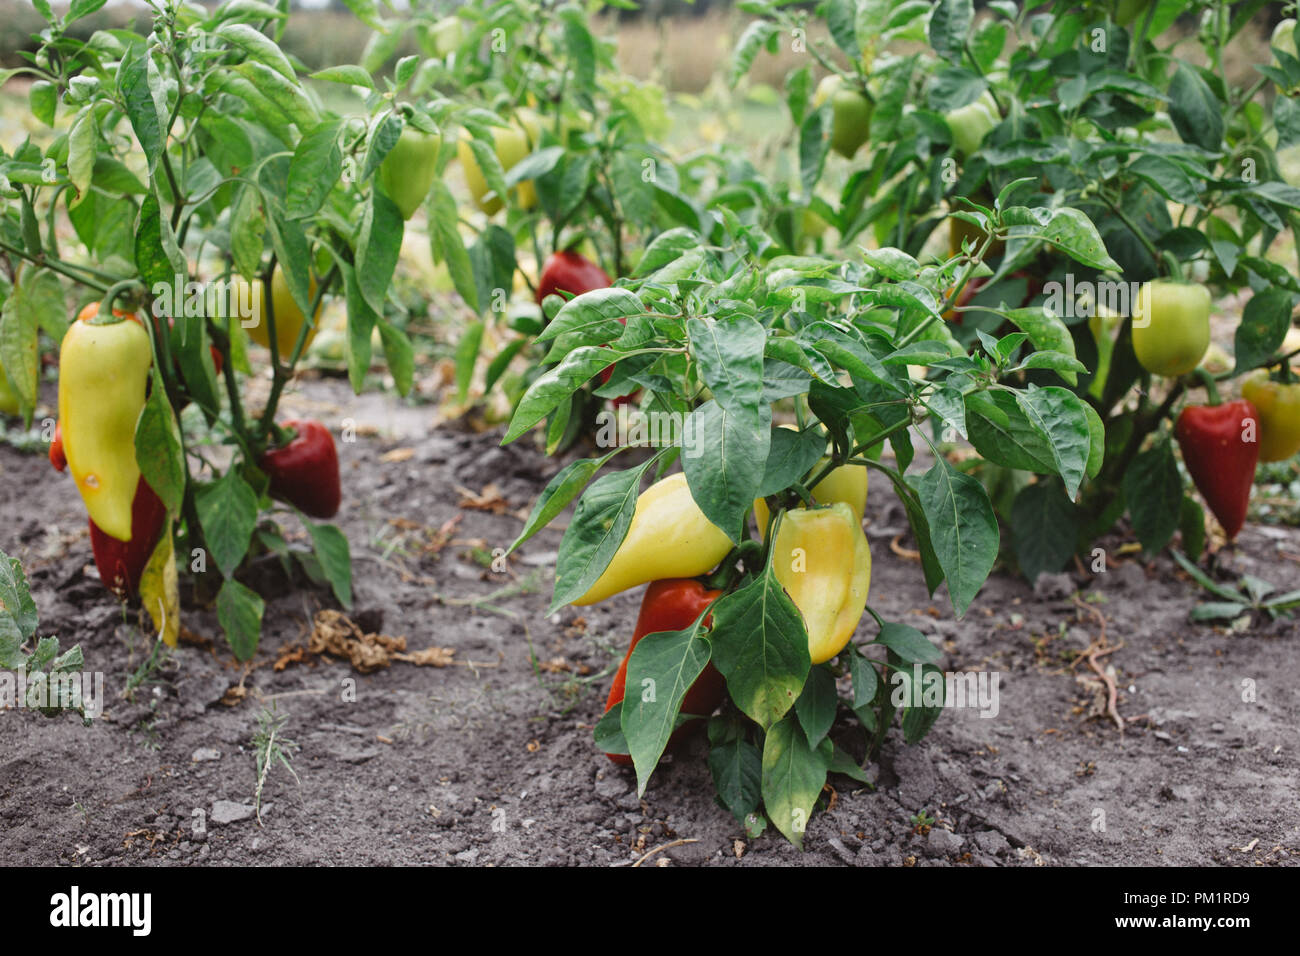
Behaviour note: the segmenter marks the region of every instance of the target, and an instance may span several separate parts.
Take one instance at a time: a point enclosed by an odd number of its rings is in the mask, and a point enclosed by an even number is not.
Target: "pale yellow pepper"
[[[94,524],[104,533],[123,542],[132,541],[133,505],[140,476],[134,444],[136,425],[145,403],[153,352],[148,334],[140,323],[132,318],[105,325],[91,324],[98,308],[88,307],[69,328],[61,344],[59,379],[59,418],[67,464]]]
[[[590,605],[638,585],[667,578],[688,578],[703,574],[715,568],[734,546],[726,533],[709,521],[692,498],[684,473],[676,473],[654,484],[638,497],[628,532],[606,569],[587,592],[573,603],[580,606]]]
[[[808,634],[810,658],[813,664],[823,663],[836,656],[850,640],[866,607],[870,582],[871,558],[868,544],[859,520],[847,504],[842,502],[823,508],[785,511],[772,546],[772,571],[802,614]]]

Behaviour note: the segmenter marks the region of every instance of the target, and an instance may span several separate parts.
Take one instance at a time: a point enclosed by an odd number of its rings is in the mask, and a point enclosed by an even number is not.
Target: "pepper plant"
[[[0,262],[3,266],[0,359],[29,423],[38,399],[40,335],[63,343],[65,374],[60,382],[61,429],[47,429],[54,466],[67,465],[86,501],[103,582],[140,593],[163,638],[174,643],[179,625],[177,568],[193,578],[198,601],[211,602],[237,658],[248,659],[257,647],[264,601],[238,578],[247,560],[269,553],[330,588],[344,606],[351,604],[350,547],[337,526],[321,521],[339,508],[338,468],[333,438],[321,424],[278,421],[279,401],[318,325],[324,301],[341,297],[347,308],[347,366],[354,389],[363,388],[376,336],[399,392],[410,390],[414,363],[401,309],[390,295],[412,191],[446,166],[451,149],[411,150],[409,139],[435,140],[455,108],[446,98],[411,93],[420,59],[407,58],[383,81],[356,65],[324,69],[314,80],[362,90],[365,111],[343,116],[324,107],[315,87],[278,45],[288,5],[232,0],[211,10],[171,1],[154,3],[153,31],[147,36],[102,30],[83,42],[65,34],[68,26],[103,3],[75,2],[63,16],[40,0],[34,4],[48,24],[28,65],[0,74],[29,76],[31,114],[50,129],[44,145],[29,141],[0,159]],[[304,523],[312,548],[291,547],[270,512],[274,496]],[[105,407],[125,421],[123,441],[107,444],[93,438]],[[250,390],[253,342],[270,356],[266,388]],[[67,297],[91,304],[68,336]],[[132,361],[115,370],[108,361],[110,340]],[[61,242],[59,225],[67,216],[77,242]],[[102,494],[101,474],[119,478]]]
[[[711,762],[721,801],[740,819],[755,824],[760,806],[777,829],[798,843],[830,769],[862,777],[861,756],[877,749],[899,708],[906,740],[922,738],[940,712],[932,697],[911,694],[914,664],[923,683],[938,680],[937,651],[916,629],[872,615],[872,639],[886,656],[868,656],[850,640],[866,607],[870,559],[860,525],[866,485],[853,511],[851,484],[822,484],[859,468],[888,479],[908,515],[930,591],[944,584],[959,616],[973,601],[997,556],[1000,532],[984,486],[939,455],[928,425],[965,436],[976,418],[1006,424],[1014,414],[1072,492],[1101,465],[1102,443],[1082,400],[1063,385],[1009,384],[1011,376],[1035,367],[1072,382],[1084,367],[1054,345],[1039,309],[1011,313],[1026,329],[962,349],[941,318],[960,284],[979,270],[993,238],[948,260],[923,263],[899,248],[864,249],[847,261],[790,255],[763,260],[764,235],[724,207],[711,213],[709,234],[676,227],[653,239],[630,279],[570,300],[541,334],[553,366],[524,393],[503,441],[512,442],[540,423],[606,365],[641,388],[641,432],[662,436],[646,461],[611,471],[617,457],[639,442],[612,440],[603,455],[571,462],[547,486],[514,547],[525,541],[577,498],[577,508],[560,546],[552,610],[569,603],[587,604],[646,581],[713,573],[709,583],[723,593],[688,628],[644,636],[626,665],[629,694],[596,728],[605,751],[630,754],[642,793],[677,724],[683,698],[707,663],[721,671],[732,705],[710,721]],[[1042,218],[1011,200],[1033,182],[1022,180],[1004,188],[987,214],[995,223],[1025,223],[1046,241],[1098,269],[1110,263],[1088,217],[1066,206]],[[847,701],[869,738],[853,758],[828,737],[837,713],[839,677],[853,688]],[[758,501],[770,518],[765,539],[753,536],[747,524]],[[913,471],[916,440],[932,450],[931,464]],[[782,409],[794,414],[798,429],[775,427],[774,416]],[[683,475],[660,478],[678,461]],[[885,441],[893,450],[892,462],[880,456]],[[642,482],[661,477],[642,495]]]
[[[928,5],[828,0],[816,7],[831,39],[808,45],[813,60],[876,100],[869,119],[872,144],[854,159],[830,216],[847,241],[866,235],[923,256],[937,225],[947,222],[949,254],[989,236],[990,276],[970,275],[945,316],[962,344],[1011,332],[1037,306],[1059,349],[1087,367],[1068,387],[1087,404],[1091,428],[1104,431],[1107,456],[1077,495],[1051,475],[1056,465],[1016,414],[1005,424],[974,416],[968,437],[976,454],[962,467],[983,481],[1009,530],[1007,554],[1028,577],[1062,570],[1076,554],[1091,555],[1094,572],[1106,567],[1093,543],[1125,517],[1148,553],[1160,550],[1180,531],[1190,552],[1202,548],[1204,516],[1178,465],[1172,428],[1190,394],[1252,375],[1241,391],[1259,398],[1234,444],[1258,444],[1273,457],[1295,454],[1300,420],[1289,414],[1292,351],[1282,347],[1300,287],[1292,271],[1267,256],[1277,236],[1294,232],[1300,191],[1283,180],[1276,150],[1297,143],[1294,93],[1300,78],[1293,20],[1272,34],[1272,63],[1258,66],[1251,82],[1234,81],[1227,68],[1234,46],[1248,52],[1265,3],[998,3],[978,18],[969,0],[942,0]],[[789,77],[786,103],[798,128],[801,177],[811,192],[837,160],[830,148],[841,115],[830,105],[807,109],[811,63]],[[1043,221],[1072,207],[1094,222],[1106,249],[1105,265],[1080,262],[1040,235]],[[763,43],[773,44],[807,26],[806,15],[760,1],[746,6],[760,15],[737,46],[742,67]],[[1210,347],[1210,288],[1217,293],[1252,292],[1234,334],[1234,357]],[[1030,175],[1018,198],[1031,217],[1022,222],[990,217],[991,195]],[[1240,497],[1249,493],[1255,448],[1216,462]],[[880,41],[920,33],[931,49],[893,58]],[[1012,384],[1048,382],[1050,373],[1030,369],[1011,373]],[[1215,509],[1221,525],[1245,510],[1245,499]],[[1197,46],[1206,68],[1187,63],[1191,46]],[[1192,473],[1197,486],[1220,481]]]

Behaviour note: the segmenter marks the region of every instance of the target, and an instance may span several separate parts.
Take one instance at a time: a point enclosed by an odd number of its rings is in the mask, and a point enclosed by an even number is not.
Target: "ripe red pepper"
[[[691,626],[722,592],[718,590],[708,590],[699,582],[693,579],[674,578],[659,580],[650,583],[644,596],[631,643],[616,675],[607,699],[606,712],[623,701],[629,660],[636,645],[647,634],[682,630]],[[708,717],[722,701],[726,691],[725,680],[710,662],[688,691],[682,703],[681,713]],[[676,745],[691,728],[687,724],[675,731],[669,741],[669,747]],[[630,755],[607,754],[610,760],[621,765],[632,765]]]
[[[596,289],[607,288],[612,284],[609,275],[597,265],[576,252],[566,250],[554,253],[547,259],[542,270],[537,290],[537,302],[540,306],[546,296],[555,294],[567,299]]]
[[[1243,434],[1251,422],[1258,429],[1258,412],[1250,400],[1238,399],[1217,405],[1186,406],[1180,414],[1174,429],[1188,471],[1209,508],[1223,528],[1229,540],[1235,539],[1244,522],[1259,454],[1259,440],[1244,440]]]
[[[135,595],[138,590],[143,571],[149,560],[158,541],[167,513],[164,504],[142,476],[138,482],[132,505],[132,541],[124,542],[105,533],[91,519],[89,523],[91,543],[96,565],[105,586],[120,594]]]
[[[107,534],[98,527],[92,519],[88,521],[93,554],[104,586],[120,594],[134,595],[138,590],[141,577],[156,545],[166,517],[166,508],[142,476],[138,482],[132,505],[132,541],[124,542]],[[56,471],[65,472],[67,464],[60,424],[56,423],[55,433],[48,454],[51,465]]]
[[[576,252],[566,250],[552,254],[547,260],[543,268],[537,290],[537,301],[539,306],[548,295],[556,294],[567,300],[565,293],[575,296],[597,289],[610,287],[611,281],[609,275],[597,265]],[[606,384],[612,376],[613,368],[612,364],[599,373],[600,384]],[[616,407],[627,403],[635,396],[636,392],[614,398],[612,402]],[[620,323],[626,324],[626,319],[619,318]]]
[[[272,496],[291,503],[307,514],[319,518],[332,518],[339,509],[341,500],[340,475],[336,446],[332,434],[320,421],[287,421],[284,427],[293,429],[298,433],[287,445],[267,451],[259,464],[270,479],[270,492]]]

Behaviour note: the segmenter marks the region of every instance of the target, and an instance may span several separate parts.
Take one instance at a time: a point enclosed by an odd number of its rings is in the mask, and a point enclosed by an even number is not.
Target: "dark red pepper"
[[[651,633],[678,631],[690,627],[722,592],[717,590],[708,590],[695,579],[664,579],[650,583],[644,596],[631,643],[615,677],[607,699],[606,712],[622,702],[625,692],[628,665],[633,650],[641,639]],[[681,713],[708,717],[722,701],[726,691],[725,679],[709,662],[683,698]],[[669,741],[669,747],[676,745],[693,728],[688,724],[675,731]],[[610,760],[621,765],[632,765],[631,756],[620,754],[607,754]]]
[[[167,514],[164,504],[142,476],[139,480],[132,505],[132,541],[124,542],[105,533],[91,520],[89,524],[91,543],[96,565],[105,586],[120,594],[133,595],[137,593],[143,572],[158,542]]]
[[[132,541],[124,542],[105,533],[92,520],[88,521],[93,554],[102,581],[106,587],[120,594],[133,595],[137,593],[143,572],[155,548],[166,517],[166,508],[148,483],[140,477],[132,504]],[[67,464],[60,424],[56,424],[54,438],[50,445],[48,455],[52,467],[59,472],[66,471]]]
[[[542,271],[537,290],[537,301],[540,306],[547,295],[556,294],[567,300],[570,296],[577,296],[596,289],[606,288],[611,285],[611,278],[600,267],[576,252],[566,250],[552,254],[547,260]],[[599,373],[600,385],[606,384],[612,376],[614,366],[610,365]],[[627,404],[635,397],[635,392],[611,400],[615,406]],[[620,323],[626,324],[626,319],[619,318]]]
[[[268,451],[258,464],[270,479],[270,492],[272,496],[291,503],[308,515],[319,518],[332,518],[339,510],[341,499],[339,463],[333,436],[322,423],[313,420],[285,422],[284,427],[293,429],[298,433],[287,445]]]
[[[1259,442],[1246,433],[1248,427],[1258,428],[1258,413],[1253,403],[1243,398],[1216,405],[1186,406],[1180,414],[1174,429],[1187,469],[1200,493],[1230,540],[1235,539],[1244,522],[1259,454]]]
[[[609,275],[597,265],[576,252],[567,250],[554,253],[547,259],[542,270],[537,290],[537,304],[541,304],[547,295],[559,295],[566,300],[596,289],[607,288],[612,284]]]

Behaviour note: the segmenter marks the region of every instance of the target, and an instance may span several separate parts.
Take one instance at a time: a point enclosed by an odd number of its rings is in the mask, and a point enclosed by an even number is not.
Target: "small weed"
[[[277,761],[292,775],[296,783],[302,785],[290,761],[300,748],[296,743],[281,734],[288,717],[279,713],[274,704],[271,708],[264,708],[258,716],[259,729],[252,740],[256,758],[257,780],[254,797],[258,823],[262,826],[260,814],[261,799],[265,783],[272,767]]]

